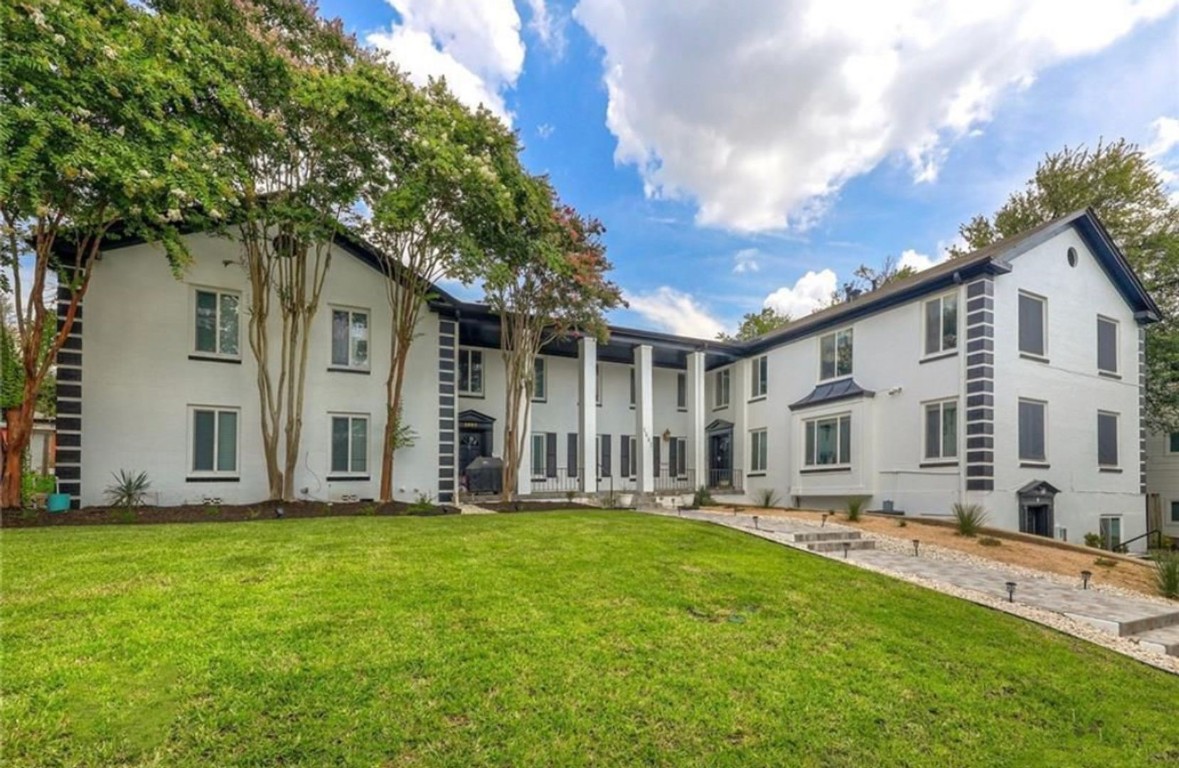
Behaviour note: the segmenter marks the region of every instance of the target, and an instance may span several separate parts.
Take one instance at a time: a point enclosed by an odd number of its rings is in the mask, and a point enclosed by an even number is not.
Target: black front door
[[[491,445],[492,433],[488,426],[481,425],[476,428],[464,428],[460,429],[459,448],[459,473],[463,474],[470,463],[477,458],[491,455]]]
[[[709,444],[709,487],[716,488],[728,487],[732,485],[732,430],[711,433],[708,438]]]
[[[1052,537],[1054,533],[1053,528],[1053,521],[1052,506],[1048,504],[1030,504],[1025,506],[1024,523],[1023,532],[1048,537]]]

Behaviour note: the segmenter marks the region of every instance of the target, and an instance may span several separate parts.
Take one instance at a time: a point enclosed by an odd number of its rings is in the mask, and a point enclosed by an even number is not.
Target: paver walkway
[[[1027,570],[1011,568],[1002,563],[987,564],[898,552],[893,549],[851,549],[812,553],[851,564],[918,579],[933,586],[946,585],[988,598],[980,603],[1008,602],[1007,581],[1016,583],[1012,603],[1062,615],[1118,637],[1130,637],[1149,651],[1179,655],[1179,604],[1166,604],[1145,598],[1140,599],[1095,589],[1082,589],[1079,576],[1076,585],[1061,583],[1059,575],[1030,576]],[[831,522],[823,526],[789,518],[759,517],[749,514],[721,514],[686,510],[678,513],[658,513],[711,522],[743,530],[792,547],[806,549],[808,544],[795,538],[814,540],[813,534],[842,532],[858,537],[859,530]]]

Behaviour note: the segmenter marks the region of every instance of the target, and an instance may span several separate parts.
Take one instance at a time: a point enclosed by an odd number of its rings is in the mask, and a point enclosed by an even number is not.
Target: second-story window
[[[334,367],[366,370],[369,364],[368,357],[369,317],[367,311],[344,309],[333,309],[331,313],[332,320],[331,365]]]
[[[763,355],[755,358],[751,362],[751,398],[758,398],[766,396],[768,389],[768,356]]]
[[[926,301],[924,307],[924,355],[934,355],[952,351],[957,348],[958,334],[957,294],[947,294],[947,295]]]
[[[852,375],[853,371],[853,329],[846,329],[825,335],[820,338],[820,380],[825,380]]]
[[[636,375],[635,370],[632,366],[629,370],[629,405],[634,408],[636,401]]]
[[[1019,352],[1036,357],[1044,357],[1046,353],[1046,301],[1041,297],[1021,292],[1018,299],[1019,341]]]
[[[730,402],[730,395],[731,373],[730,369],[726,368],[716,372],[715,377],[715,383],[714,402],[716,408],[723,408],[728,406]]]
[[[686,374],[682,372],[677,373],[677,409],[683,411],[687,410],[686,383]]]
[[[195,297],[195,336],[194,349],[197,354],[232,358],[240,357],[239,303],[240,299],[237,293],[197,289]]]
[[[458,350],[458,388],[460,394],[481,396],[483,392],[483,359],[481,350],[467,349],[463,348]]]
[[[547,398],[547,376],[546,363],[545,359],[541,357],[536,357],[534,363],[533,396],[533,401],[539,401],[544,402]]]
[[[1118,324],[1115,320],[1098,316],[1097,321],[1097,368],[1100,373],[1118,374]]]

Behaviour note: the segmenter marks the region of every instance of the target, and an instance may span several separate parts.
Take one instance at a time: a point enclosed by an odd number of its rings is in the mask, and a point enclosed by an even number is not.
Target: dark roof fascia
[[[1142,325],[1159,322],[1162,318],[1162,312],[1148,292],[1141,280],[1118,247],[1109,232],[1092,209],[1086,209],[1085,216],[1078,220],[1078,229],[1090,247],[1098,255],[1098,259],[1112,281],[1135,312],[1135,319]]]
[[[822,388],[831,385],[825,384],[820,384],[805,397],[788,406],[790,411],[801,410],[821,405],[825,405],[850,399],[871,398],[875,396],[875,392],[865,389],[851,379],[851,387],[834,395],[816,395]]]

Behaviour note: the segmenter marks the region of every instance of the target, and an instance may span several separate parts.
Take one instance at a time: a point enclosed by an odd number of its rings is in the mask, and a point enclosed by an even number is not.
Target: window
[[[1020,292],[1018,302],[1019,330],[1019,352],[1039,357],[1046,356],[1046,339],[1045,316],[1046,302],[1043,298]]]
[[[956,294],[949,294],[925,302],[924,321],[924,349],[926,355],[934,355],[956,350],[958,338],[958,298]]]
[[[1018,416],[1019,444],[1019,457],[1021,461],[1046,462],[1046,402],[1020,399],[1019,404]]]
[[[238,411],[234,409],[208,408],[192,408],[191,413],[192,457],[190,465],[193,475],[238,475]]]
[[[767,429],[759,429],[751,431],[750,455],[751,459],[750,467],[752,472],[757,473],[762,473],[766,472],[768,464],[768,452]]]
[[[637,475],[637,465],[636,440],[634,436],[620,435],[621,478],[629,478]]]
[[[531,473],[533,479],[544,479],[546,476],[546,433],[533,433],[531,436]]]
[[[686,382],[686,374],[682,372],[677,373],[677,409],[683,411],[687,411]]]
[[[958,412],[956,399],[925,404],[924,456],[926,460],[935,461],[956,460],[958,453]]]
[[[805,439],[804,462],[805,466],[849,466],[851,462],[851,432],[850,428],[851,418],[850,414],[816,419],[805,422]]]
[[[1169,436],[1169,453],[1179,453],[1179,432],[1171,432]]]
[[[331,364],[335,367],[358,369],[368,369],[368,353],[369,315],[364,311],[341,309],[332,309],[332,320]]]
[[[232,293],[207,290],[197,290],[195,306],[195,351],[201,354],[236,358],[240,356],[239,334],[239,295]]]
[[[598,434],[596,444],[598,477],[612,477],[611,456],[611,446],[609,434]]]
[[[635,370],[632,366],[629,370],[629,404],[631,407],[635,407],[636,397],[636,381]]]
[[[1121,525],[1122,519],[1120,516],[1104,516],[1099,519],[1099,531],[1102,542],[1103,548],[1110,550],[1115,548],[1121,544],[1121,537],[1122,529]]]
[[[1170,523],[1179,523],[1179,501],[1172,501],[1170,505]]]
[[[715,378],[715,395],[714,400],[716,408],[723,408],[728,406],[730,402],[730,394],[731,372],[729,368],[716,371]]]
[[[751,398],[758,398],[766,396],[768,389],[768,356],[764,356],[755,357],[751,362]]]
[[[836,332],[820,337],[820,380],[826,380],[851,375],[853,371],[853,333],[851,328]]]
[[[459,369],[459,394],[482,396],[483,392],[483,360],[481,351],[472,349],[459,349],[458,353]]]
[[[1099,372],[1113,374],[1118,373],[1118,325],[1117,321],[1098,316],[1097,321],[1097,367]]]
[[[686,437],[672,437],[669,442],[669,474],[678,478],[686,478],[687,474],[686,467]]]
[[[1097,417],[1098,455],[1098,463],[1100,467],[1118,467],[1118,415],[1113,413],[1099,411]]]
[[[541,356],[534,359],[533,397],[533,401],[544,402],[547,398],[547,392],[546,361]]]
[[[600,364],[597,364],[595,368],[595,390],[596,404],[600,407],[602,404],[602,393],[603,389],[602,376],[602,372]]]
[[[368,417],[360,415],[332,415],[331,420],[331,459],[330,472],[335,475],[362,475],[368,472]]]

